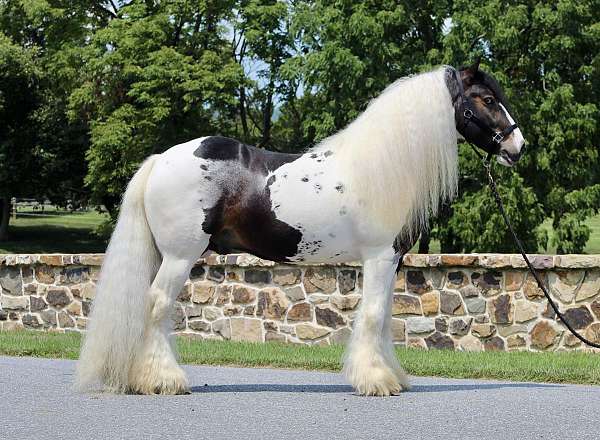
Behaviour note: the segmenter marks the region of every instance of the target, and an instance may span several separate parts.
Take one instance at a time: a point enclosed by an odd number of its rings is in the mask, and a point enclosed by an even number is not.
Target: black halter
[[[497,131],[493,129],[487,124],[476,116],[471,101],[464,91],[463,85],[457,69],[454,69],[454,75],[458,85],[459,91],[459,95],[455,98],[461,100],[456,111],[456,117],[457,129],[470,145],[477,144],[475,140],[469,138],[466,129],[470,123],[475,124],[482,131],[489,133],[491,140],[491,145],[495,146],[499,150],[501,142],[517,128],[518,124],[512,124],[501,131]],[[488,152],[488,156],[494,153]],[[480,152],[474,150],[481,156]]]

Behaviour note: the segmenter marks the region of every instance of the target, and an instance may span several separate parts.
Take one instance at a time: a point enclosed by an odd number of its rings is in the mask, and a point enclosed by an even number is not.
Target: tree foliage
[[[600,0],[430,0],[419,2],[403,0],[133,0],[129,1],[35,0],[0,0],[0,181],[3,195],[49,196],[57,201],[76,196],[102,203],[116,216],[120,195],[136,167],[146,156],[195,137],[212,134],[229,135],[263,147],[285,151],[300,151],[346,126],[393,80],[445,63],[460,66],[482,55],[482,68],[494,75],[504,88],[528,143],[527,153],[514,170],[495,168],[500,190],[516,228],[530,252],[546,246],[549,239],[539,226],[549,217],[554,230],[552,244],[561,252],[581,252],[590,235],[584,221],[600,209],[600,162],[598,155],[600,84]],[[443,251],[515,251],[490,194],[481,165],[469,147],[460,146],[460,196],[432,222],[432,234],[440,240]]]
[[[115,208],[125,185],[142,159],[152,153],[160,153],[170,146],[207,133],[230,133],[235,113],[236,91],[243,79],[242,71],[229,54],[229,43],[224,37],[225,31],[220,23],[230,12],[230,6],[223,2],[199,2],[193,8],[185,1],[171,2],[133,2],[119,10],[119,17],[94,34],[90,42],[81,53],[84,63],[81,84],[72,92],[69,103],[71,120],[83,119],[90,125],[90,145],[86,155],[89,167],[85,182],[93,191],[94,196],[111,210]]]
[[[544,234],[531,232],[544,218],[530,213],[542,208],[544,217],[550,217],[555,232],[553,242],[559,252],[581,252],[590,235],[584,219],[600,210],[599,188],[600,172],[598,153],[600,77],[600,5],[599,0],[567,1],[455,1],[452,17],[453,26],[445,41],[445,62],[456,63],[473,56],[469,51],[469,43],[473,36],[484,35],[475,51],[484,54],[484,67],[498,78],[505,90],[528,143],[526,154],[515,170],[521,177],[526,192],[533,191],[533,196],[523,200],[508,200],[521,236],[538,237],[538,242],[529,239],[528,249],[534,251],[545,244]],[[491,242],[485,246],[472,239],[464,239],[475,226],[454,220],[438,230],[438,235],[447,250],[462,250],[490,248]],[[491,205],[494,201],[478,186],[464,185],[462,192],[468,194],[476,191],[482,201]],[[501,177],[504,184],[519,182],[502,170]],[[454,205],[465,204],[465,198],[461,197]],[[489,215],[481,217],[483,222],[489,221]],[[463,163],[462,171],[470,166]],[[484,181],[479,175],[478,182]]]
[[[3,187],[11,196],[49,198],[57,204],[65,204],[68,199],[84,202],[88,192],[82,189],[84,176],[87,168],[84,157],[88,139],[87,126],[81,121],[69,121],[66,114],[68,98],[79,78],[81,59],[78,54],[88,35],[106,23],[109,12],[101,6],[101,2],[54,0],[11,1],[0,2],[0,31],[4,36],[4,43],[13,45],[30,54],[31,68],[22,70],[35,76],[35,91],[23,84],[19,85],[11,84],[15,77],[10,70],[3,71],[12,78],[1,81],[9,89],[9,93],[31,101],[29,105],[20,105],[21,113],[12,113],[24,126],[18,131],[4,137],[1,143],[11,144],[10,153],[0,167],[13,168],[12,177],[18,181],[15,185]]]
[[[37,134],[31,127],[41,104],[40,83],[41,72],[35,61],[35,49],[27,49],[15,44],[4,34],[0,33],[0,122],[0,180],[1,196],[6,197],[19,193],[27,195],[27,187],[32,187],[36,167],[39,162],[39,153],[36,149]]]

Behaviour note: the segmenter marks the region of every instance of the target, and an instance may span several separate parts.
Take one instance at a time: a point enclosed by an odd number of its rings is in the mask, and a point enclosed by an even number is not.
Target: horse
[[[389,396],[410,388],[408,378],[395,355],[391,332],[392,294],[396,271],[442,202],[451,200],[457,193],[458,141],[466,140],[493,156],[503,165],[512,166],[520,159],[525,141],[509,110],[504,93],[492,76],[479,69],[479,62],[460,69],[445,65],[424,73],[392,82],[350,125],[301,154],[285,154],[259,149],[228,137],[212,136],[195,139],[149,157],[131,179],[123,197],[120,213],[102,266],[88,327],[77,368],[76,385],[84,391],[98,387],[106,391],[148,394],[180,394],[189,392],[188,380],[178,363],[170,337],[169,312],[197,260],[207,249],[218,253],[245,252],[273,261],[295,264],[362,262],[364,273],[362,298],[344,358],[343,373],[359,395]]]

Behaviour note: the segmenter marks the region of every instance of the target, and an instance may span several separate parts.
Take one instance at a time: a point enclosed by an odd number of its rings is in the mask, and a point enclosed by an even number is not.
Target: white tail
[[[161,262],[160,254],[156,248],[152,234],[147,222],[144,205],[144,195],[147,180],[157,156],[153,155],[145,161],[129,183],[122,202],[119,218],[108,247],[102,267],[90,318],[88,329],[81,352],[77,370],[76,386],[81,390],[102,387],[114,392],[127,392],[129,381],[128,376],[137,353],[143,342],[146,318],[149,312],[148,292]]]

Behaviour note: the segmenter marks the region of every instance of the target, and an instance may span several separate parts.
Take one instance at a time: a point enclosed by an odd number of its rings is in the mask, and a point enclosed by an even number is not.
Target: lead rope
[[[580,334],[567,322],[548,292],[537,272],[534,268],[527,256],[520,240],[516,234],[512,225],[507,215],[501,198],[498,192],[491,170],[491,164],[490,159],[491,155],[485,158],[471,145],[481,159],[487,174],[490,187],[505,223],[509,229],[517,246],[527,265],[530,272],[534,277],[538,286],[542,291],[558,317],[571,333],[581,341],[590,346],[596,348],[600,348],[600,344],[595,343],[587,339]]]

